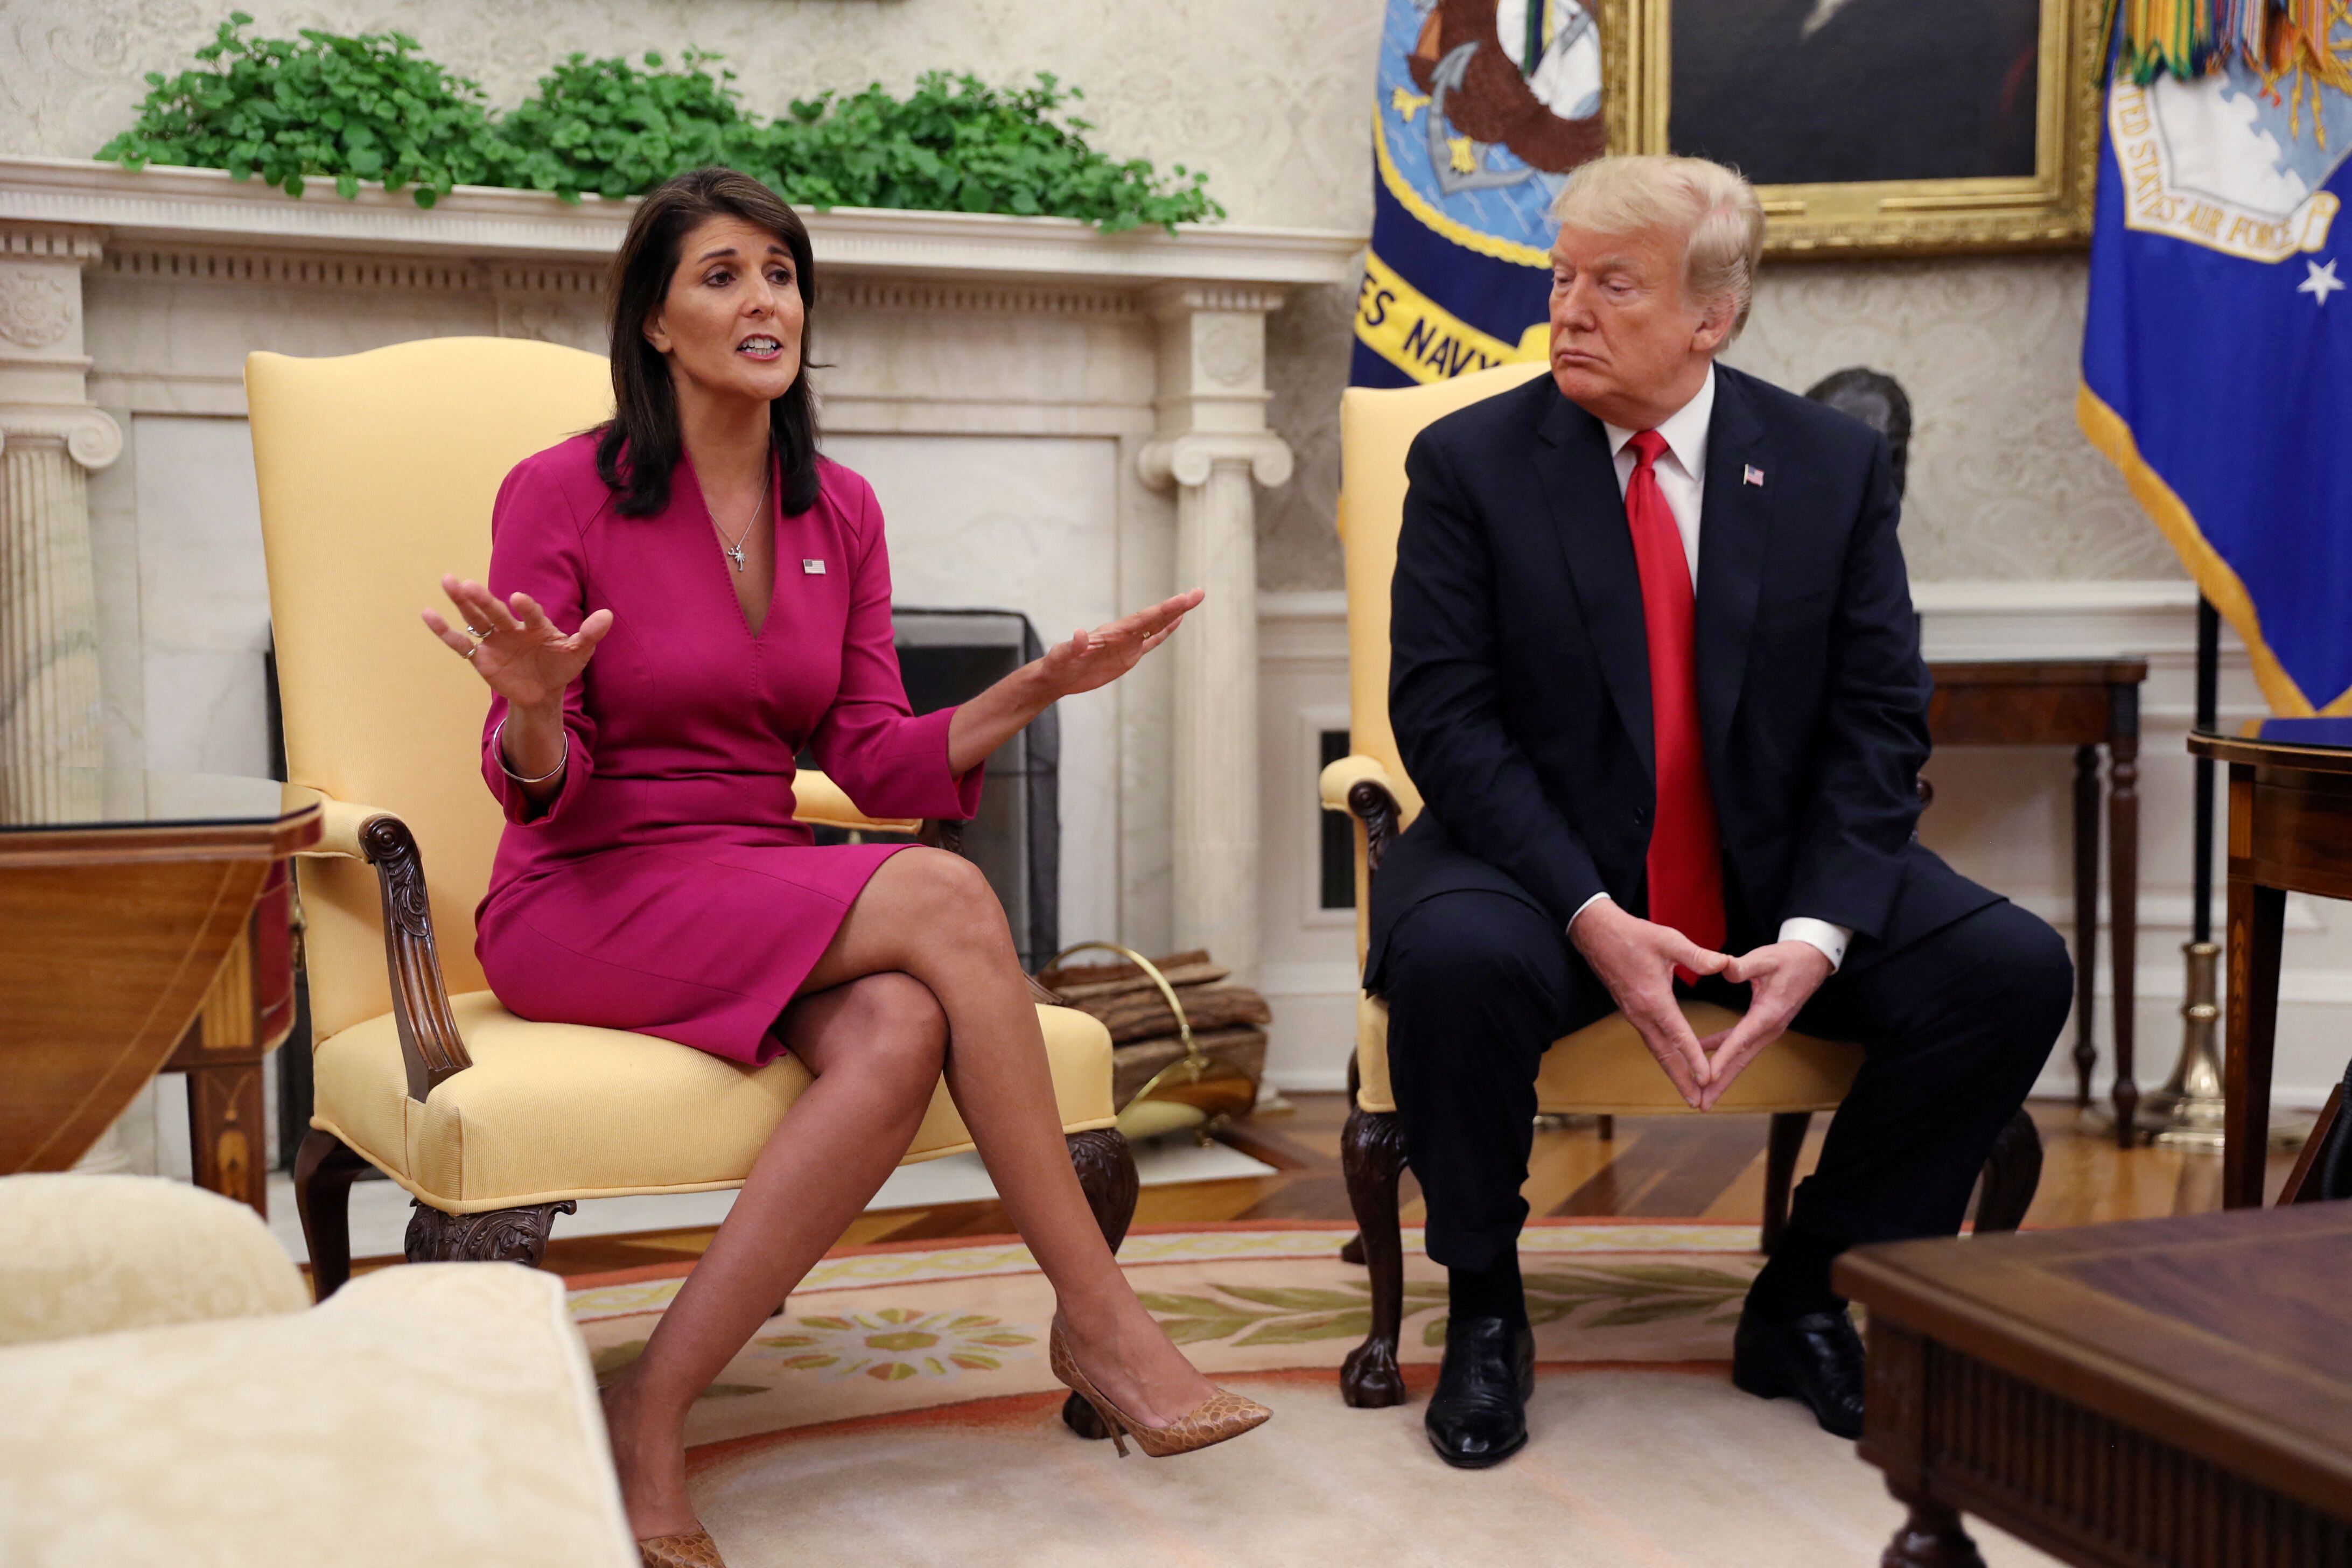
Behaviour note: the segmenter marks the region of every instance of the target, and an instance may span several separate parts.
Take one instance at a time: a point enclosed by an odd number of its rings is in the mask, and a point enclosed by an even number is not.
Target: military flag
[[[2352,11],[2343,0],[2122,0],[2106,100],[2078,416],[2085,434],[2116,466],[2203,591],[2245,640],[2268,703],[2280,714],[2352,711],[2352,301],[2336,296],[2352,282],[2343,212],[2352,141]]]
[[[1374,109],[1374,221],[1355,325],[1352,384],[1393,388],[1546,355],[1551,204],[1569,171],[1603,151],[1601,54],[1593,14],[1575,0],[1386,0]]]

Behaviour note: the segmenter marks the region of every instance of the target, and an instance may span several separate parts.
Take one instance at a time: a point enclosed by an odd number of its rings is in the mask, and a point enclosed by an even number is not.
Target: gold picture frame
[[[2097,61],[2105,0],[2039,0],[2032,174],[1758,184],[1768,217],[1766,249],[1778,256],[1832,258],[2064,248],[2086,244],[2091,229],[2103,100]],[[1611,152],[1668,153],[1673,79],[1673,0],[1594,0],[1601,26],[1604,108]],[[1916,5],[1941,5],[1952,0],[1913,0]]]

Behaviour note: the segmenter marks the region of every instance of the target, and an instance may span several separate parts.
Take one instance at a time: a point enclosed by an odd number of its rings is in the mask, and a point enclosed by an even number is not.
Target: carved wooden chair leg
[[[1348,1405],[1360,1408],[1388,1407],[1403,1402],[1404,1389],[1397,1358],[1403,1291],[1398,1186],[1404,1162],[1402,1122],[1394,1113],[1366,1112],[1360,1108],[1351,1112],[1341,1139],[1343,1170],[1370,1275],[1370,1326],[1365,1341],[1347,1357],[1339,1380]]]
[[[308,1131],[298,1151],[294,1174],[295,1195],[310,1258],[315,1300],[323,1301],[350,1279],[349,1190],[353,1180],[368,1167],[364,1160],[331,1133],[315,1128]]]
[[[577,1212],[574,1200],[455,1215],[416,1202],[404,1237],[404,1255],[409,1262],[510,1261],[535,1268],[541,1262],[555,1215]]]
[[[1897,1499],[1909,1508],[1907,1519],[1882,1555],[1881,1568],[1984,1568],[1983,1560],[1955,1510],[1925,1498],[1907,1498],[1897,1492]]]
[[[2038,1188],[2043,1163],[2043,1151],[2037,1129],[2030,1115],[2021,1109],[2001,1131],[1985,1164],[1974,1227],[1979,1234],[2017,1230],[2024,1218]]]
[[[1760,1251],[1768,1257],[1776,1250],[1789,1220],[1795,1169],[1811,1118],[1809,1112],[1775,1112],[1769,1119],[1761,1233]]]
[[[1072,1162],[1098,1226],[1114,1253],[1120,1247],[1133,1218],[1140,1193],[1139,1177],[1129,1142],[1115,1129],[1102,1129],[1065,1135]],[[1100,1440],[1111,1436],[1091,1406],[1074,1392],[1065,1401],[1062,1413],[1064,1424],[1082,1436]]]
[[[1350,1237],[1341,1247],[1339,1256],[1343,1262],[1360,1267],[1365,1263],[1365,1254],[1361,1234]],[[1351,1051],[1349,1059],[1347,1073],[1347,1100],[1352,1110],[1356,1105],[1360,1081],[1360,1070],[1359,1058]]]

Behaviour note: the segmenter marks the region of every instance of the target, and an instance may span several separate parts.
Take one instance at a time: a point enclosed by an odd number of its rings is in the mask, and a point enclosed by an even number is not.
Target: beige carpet
[[[1410,1240],[1405,1352],[1412,1398],[1394,1410],[1351,1411],[1339,1398],[1334,1369],[1365,1331],[1364,1273],[1336,1259],[1342,1230],[1291,1225],[1166,1231],[1132,1237],[1120,1256],[1140,1292],[1205,1370],[1276,1408],[1275,1421],[1242,1440],[1177,1460],[1126,1459],[1066,1431],[1042,1351],[1052,1296],[1021,1247],[998,1241],[877,1248],[829,1258],[713,1386],[688,1428],[696,1502],[734,1568],[823,1564],[1179,1568],[1570,1564],[1581,1568],[1820,1568],[1873,1564],[1901,1517],[1874,1472],[1790,1402],[1758,1402],[1730,1388],[1724,1369],[1739,1297],[1756,1267],[1753,1227],[1583,1222],[1532,1226],[1522,1252],[1542,1364],[1525,1453],[1489,1472],[1453,1471],[1429,1451],[1419,1425],[1443,1334],[1443,1278]],[[682,1266],[574,1282],[573,1312],[604,1373],[627,1364],[684,1273]],[[1985,1527],[1972,1527],[1992,1568],[2022,1568],[2053,1561]]]

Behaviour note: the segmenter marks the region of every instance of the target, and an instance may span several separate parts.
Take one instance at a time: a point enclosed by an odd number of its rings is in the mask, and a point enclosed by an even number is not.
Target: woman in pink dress
[[[1014,1223],[1056,1289],[1054,1370],[1150,1453],[1181,1451],[1248,1430],[1266,1412],[1203,1381],[1134,1298],[1104,1242],[1066,1156],[1041,1033],[1000,904],[971,864],[940,849],[886,845],[820,847],[793,820],[794,757],[804,744],[864,811],[881,816],[971,816],[984,758],[1056,699],[1104,686],[1173,633],[1197,592],[1072,638],[958,709],[911,718],[895,657],[883,520],[866,481],[820,456],[803,350],[813,289],[807,234],[792,210],[751,177],[713,168],[677,176],[643,201],[616,262],[611,315],[616,419],[519,464],[497,497],[489,584],[444,579],[464,630],[426,610],[424,619],[491,688],[481,766],[509,820],[478,919],[478,955],[499,999],[520,1016],[647,1032],[750,1064],[788,1049],[816,1076],[752,1166],[728,1220],[604,1405],[625,1501],[648,1563],[717,1561],[686,1497],[682,1431],[688,1407],[866,1204],[905,1152],[941,1071]]]

